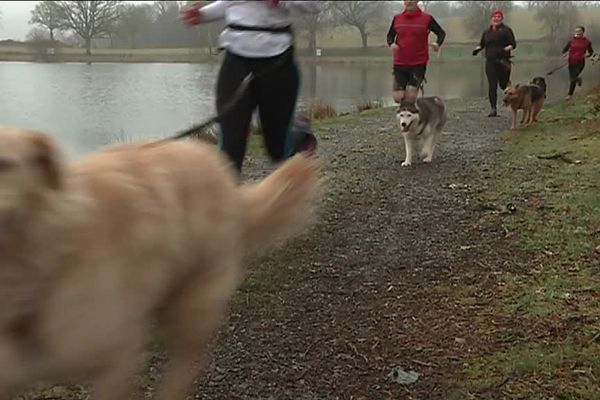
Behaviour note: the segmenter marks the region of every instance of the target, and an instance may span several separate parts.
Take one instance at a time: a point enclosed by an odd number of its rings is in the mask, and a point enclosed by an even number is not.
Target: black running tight
[[[507,61],[505,65],[496,59],[487,59],[486,62],[485,70],[489,85],[488,96],[491,108],[496,110],[497,100],[497,89],[498,85],[503,90],[506,88],[510,81],[510,65]]]
[[[249,72],[253,72],[256,77],[252,82],[244,95],[222,120],[220,124],[220,147],[234,163],[237,170],[241,171],[246,151],[248,132],[253,112],[257,107],[266,149],[272,161],[281,161],[294,154],[295,148],[291,132],[292,119],[294,114],[299,87],[299,71],[295,62],[293,48],[291,48],[279,56],[267,58],[246,58],[227,52],[219,73],[216,92],[216,105],[219,116],[228,104],[243,80]]]
[[[569,90],[568,94],[571,96],[573,95],[579,76],[583,70],[586,63],[582,62],[581,63],[571,64],[568,65],[569,74],[570,82]]]

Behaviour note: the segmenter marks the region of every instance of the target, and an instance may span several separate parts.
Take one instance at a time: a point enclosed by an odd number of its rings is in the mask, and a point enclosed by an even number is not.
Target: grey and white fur
[[[396,118],[403,135],[405,144],[406,156],[402,166],[408,166],[412,165],[413,151],[416,142],[422,143],[421,155],[424,163],[431,163],[435,146],[439,140],[447,119],[446,109],[443,100],[437,96],[416,98],[416,101],[402,101],[396,113]]]

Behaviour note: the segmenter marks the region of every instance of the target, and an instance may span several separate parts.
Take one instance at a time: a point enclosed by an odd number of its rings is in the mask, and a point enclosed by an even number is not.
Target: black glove
[[[475,56],[482,50],[480,49],[475,49],[472,51],[472,55]]]

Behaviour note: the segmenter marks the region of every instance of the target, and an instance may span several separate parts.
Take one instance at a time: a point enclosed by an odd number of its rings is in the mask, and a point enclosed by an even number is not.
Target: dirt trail
[[[493,167],[494,143],[499,132],[509,126],[507,111],[499,118],[486,118],[487,103],[479,100],[448,102],[449,120],[432,165],[418,163],[407,169],[400,166],[404,156],[402,140],[396,128],[391,110],[344,125],[332,127],[320,142],[320,153],[325,155],[329,189],[318,225],[283,248],[249,263],[247,280],[236,295],[228,317],[214,345],[208,371],[198,384],[196,398],[205,399],[325,400],[334,399],[446,399],[450,385],[460,379],[461,355],[471,351],[483,351],[488,344],[486,332],[476,330],[477,321],[502,317],[489,315],[486,299],[493,295],[496,265],[510,256],[510,247],[502,242],[503,232],[482,232],[477,229],[477,189],[474,177]],[[477,286],[476,303],[457,304],[444,295],[456,283]],[[402,386],[387,376],[395,367],[420,373],[417,383]],[[246,175],[263,175],[266,169],[263,159],[248,161]]]

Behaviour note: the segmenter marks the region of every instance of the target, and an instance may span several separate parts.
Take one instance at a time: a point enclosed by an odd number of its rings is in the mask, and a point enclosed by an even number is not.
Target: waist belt
[[[291,25],[280,27],[253,26],[249,26],[233,24],[227,24],[227,28],[235,30],[244,31],[268,32],[273,33],[288,33],[293,34]]]

